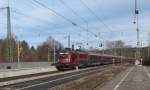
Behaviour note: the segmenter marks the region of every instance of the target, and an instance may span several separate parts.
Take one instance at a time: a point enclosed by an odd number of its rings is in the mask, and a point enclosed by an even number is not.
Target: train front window
[[[66,52],[63,52],[59,53],[60,57],[64,57],[63,58],[67,57],[68,53]]]

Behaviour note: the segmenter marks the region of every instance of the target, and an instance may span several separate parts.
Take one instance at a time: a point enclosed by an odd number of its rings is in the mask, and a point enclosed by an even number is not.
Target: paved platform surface
[[[19,62],[14,62],[8,63],[10,62],[6,63],[2,62],[0,64],[0,71],[8,70],[15,69],[21,69],[28,68],[32,68],[36,67],[34,68],[39,67],[46,67],[51,66],[52,62],[23,62],[17,63]],[[9,67],[12,69],[7,69]]]
[[[116,77],[116,78],[111,81],[107,83],[102,87],[97,88],[96,90],[150,90],[150,67],[140,66],[134,66],[130,68],[124,72],[123,72],[117,76]]]
[[[53,71],[57,71],[58,70],[54,67],[56,66],[50,66],[46,67],[35,67],[31,68],[17,69],[3,70],[0,71],[0,80],[2,78],[13,77],[17,76],[26,75],[40,73],[49,72]]]

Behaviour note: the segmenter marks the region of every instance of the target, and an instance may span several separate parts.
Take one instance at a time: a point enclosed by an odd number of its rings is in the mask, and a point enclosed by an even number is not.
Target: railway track
[[[0,86],[0,90],[11,89],[28,90],[46,90],[50,88],[52,88],[65,83],[72,81],[85,76],[99,72],[109,68],[112,65],[102,65],[104,66],[99,66],[86,68],[77,70],[74,70],[62,72],[57,71],[53,72],[45,73],[41,74],[37,74],[33,75],[25,76],[16,77],[12,79],[8,78],[9,79],[3,79],[3,81],[1,82],[0,83],[4,82],[13,82],[13,81],[17,83],[11,83],[7,85],[2,85]],[[21,81],[22,79],[22,83]]]
[[[61,72],[59,71],[50,71],[52,72],[39,73],[35,74],[25,75],[18,76],[5,78],[0,78],[0,82],[2,82],[14,80],[23,78],[27,78],[32,77],[44,75],[56,73]]]

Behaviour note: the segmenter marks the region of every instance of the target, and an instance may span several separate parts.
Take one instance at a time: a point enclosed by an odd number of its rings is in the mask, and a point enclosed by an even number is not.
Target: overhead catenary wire
[[[98,21],[104,25],[106,29],[107,27],[107,30],[112,31],[112,29],[110,29],[110,27],[106,24],[105,24],[101,18],[95,14],[95,13],[86,3],[85,4],[83,0],[79,0],[83,6],[87,8],[89,12],[95,16],[98,20]]]
[[[34,17],[31,16],[23,13],[16,10],[11,10],[11,12],[13,12],[23,16],[31,18],[42,21],[43,20],[41,20],[37,17],[36,16]],[[44,34],[49,34],[47,32]],[[4,7],[4,9],[5,9],[5,8]],[[18,25],[17,24],[17,26],[18,26]]]
[[[59,16],[70,22],[71,24],[82,29],[83,30],[84,30],[90,33],[96,37],[98,37],[98,35],[93,32],[89,31],[87,27],[87,29],[81,26],[70,20],[64,16],[63,16],[52,9],[51,9],[43,4],[43,3],[38,2],[37,0],[32,0],[35,2],[45,8],[49,10]],[[62,5],[63,4],[68,8],[77,16],[81,19],[86,23],[87,23],[87,21],[81,17],[71,8],[66,4],[64,4],[66,3],[61,0]]]
[[[77,26],[77,24],[69,19],[65,17],[59,13],[52,9],[48,7],[44,4],[36,0],[32,0],[35,2],[45,8],[52,12],[61,17],[72,24],[72,25]]]
[[[52,9],[48,7],[44,4],[36,0],[33,0],[34,2],[42,6],[42,7],[47,9],[51,12],[52,12],[61,17],[65,20],[72,24],[73,26],[81,28],[83,30],[87,31],[92,34],[96,37],[98,36],[94,33],[79,25],[73,21],[67,18],[61,14]]]
[[[35,2],[36,1],[30,0],[32,4],[33,4],[38,7],[40,6],[38,5],[42,6],[40,4]],[[76,34],[80,34],[81,33],[75,32],[73,29],[72,32],[73,30]],[[36,16],[35,18],[37,18]],[[45,8],[45,7],[44,6],[44,8]],[[57,25],[58,25],[58,24],[57,23]]]
[[[38,21],[42,21],[43,23],[43,20],[46,24],[46,21],[39,18],[35,16],[34,17],[30,15],[28,15],[19,11],[15,10],[12,10],[12,12],[23,16],[26,17],[31,18]],[[51,22],[48,23],[51,23],[46,25],[49,26],[51,24],[58,26],[62,26],[60,24],[56,24]],[[39,26],[38,25],[38,27],[39,27]]]
[[[83,0],[79,0],[84,7],[87,8],[87,9],[92,15],[96,17],[99,22],[102,23],[107,30],[112,31],[112,29],[106,24],[105,24],[101,18],[95,14],[95,13]],[[97,35],[95,36],[100,39],[100,38],[103,38],[101,36]],[[104,39],[102,39],[102,40],[103,40]]]
[[[71,10],[73,14],[80,18],[81,20],[85,22],[86,25],[87,23],[87,32],[91,32],[90,33],[92,32],[88,31],[88,24],[87,20],[86,20],[77,13],[70,7],[68,7],[70,6],[66,4],[63,0],[59,0],[65,7]],[[95,37],[99,37],[99,36],[93,33]],[[88,36],[88,35],[87,34],[87,36]],[[88,41],[88,40],[87,39],[87,41]],[[88,44],[87,43],[87,45],[88,45]]]
[[[87,31],[87,29],[77,24],[78,24],[71,20],[67,18],[65,16],[61,15],[61,14],[56,12],[55,10],[52,9],[53,11],[51,11],[51,9],[45,5],[45,7],[44,8],[46,8],[47,7],[48,10],[49,10],[57,15],[58,15],[63,18],[64,16],[65,20],[66,20],[71,23],[73,26],[75,26],[75,27],[79,27],[79,28]],[[90,33],[97,37],[96,34],[94,32],[88,31]],[[41,4],[37,3],[39,5],[43,7],[44,4],[41,5]],[[37,1],[37,0],[34,0],[34,1]],[[17,11],[16,13],[18,13]],[[24,16],[26,16],[25,14]],[[19,12],[21,14],[21,13]],[[55,12],[54,11],[55,11]],[[57,13],[57,14],[56,13]],[[22,15],[23,15],[23,14]],[[35,17],[36,18],[36,17]]]
[[[39,18],[35,16],[34,17],[30,15],[23,13],[19,11],[14,9],[14,8],[11,10],[11,12],[24,16],[25,17],[31,18],[35,20],[38,20],[38,21],[46,21]],[[62,26],[54,23],[50,23],[54,25],[61,26]],[[75,32],[74,34],[76,33],[76,34],[80,34],[80,33],[76,32],[73,30],[73,32]],[[50,30],[51,28],[45,28],[45,29],[49,29]],[[37,27],[42,27],[38,25]],[[49,24],[46,25],[49,26]],[[48,33],[48,32],[45,32],[45,33]],[[59,29],[57,29],[58,31]],[[42,31],[43,32],[43,30]],[[18,25],[17,25],[18,26]],[[21,26],[20,26],[21,27]],[[58,27],[57,27],[58,28]],[[47,35],[48,35],[48,34]]]
[[[72,21],[67,19],[70,23],[71,21],[71,25],[72,23],[73,25],[82,29],[85,30],[85,31],[90,33],[96,37],[98,37],[96,34],[88,30],[88,23],[84,18],[79,15],[70,7],[68,7],[70,6],[66,4],[63,0],[59,0],[64,6],[72,11],[74,15],[75,15],[82,20],[87,24],[87,29],[83,27],[78,25]],[[42,8],[44,6],[44,9],[46,7],[46,8],[51,10],[53,9],[47,8],[48,7],[46,6],[42,4],[42,5],[41,4],[40,2],[37,3],[37,0],[36,0],[32,0],[35,2],[36,1],[36,2],[35,6],[36,4],[40,5],[42,6]],[[60,16],[61,15],[62,18],[62,15],[60,14],[59,13],[55,14]],[[56,13],[54,10],[52,12]],[[64,16],[63,17],[64,19]],[[66,21],[66,18],[65,19]]]
[[[64,6],[70,10],[73,14],[79,18],[86,24],[87,28],[87,33],[91,33],[88,31],[88,21],[86,20],[82,17],[74,10],[66,3],[62,0],[59,0]],[[88,38],[87,39],[87,46],[88,44]],[[86,35],[88,36],[88,34]]]
[[[16,12],[14,11],[14,13],[20,14],[19,15],[23,15],[24,16],[32,18],[32,16],[29,16],[20,12]],[[45,34],[44,35],[49,35],[50,33],[44,31]],[[74,35],[76,33],[76,34],[80,34],[80,33],[76,32],[74,30],[72,30],[74,32]],[[48,27],[44,29],[50,30],[51,28]],[[19,28],[22,28],[21,26],[17,25],[17,28],[19,26]],[[38,26],[36,25],[37,27],[41,27],[41,26],[38,25]],[[35,18],[36,19],[38,20],[38,18]],[[57,30],[59,30],[58,28]],[[48,24],[47,25],[49,26]],[[42,31],[43,32],[43,30]],[[33,17],[34,18],[34,17]],[[42,27],[43,28],[43,27]],[[37,29],[36,29],[37,30]],[[55,29],[56,30],[56,29]],[[57,33],[58,34],[58,33]],[[63,33],[64,34],[64,33]]]
[[[83,21],[84,21],[85,24],[88,24],[87,20],[86,20],[82,17],[76,12],[67,4],[62,0],[59,0],[64,6],[72,11],[72,13],[78,17]]]
[[[11,11],[17,14],[21,15],[25,17],[31,18],[38,21],[41,21],[46,23],[46,21],[39,18],[35,16],[34,17],[30,15],[26,14],[16,10],[13,10]],[[54,25],[61,26],[60,24],[57,24],[50,22],[49,23]],[[48,23],[47,25],[49,25]]]

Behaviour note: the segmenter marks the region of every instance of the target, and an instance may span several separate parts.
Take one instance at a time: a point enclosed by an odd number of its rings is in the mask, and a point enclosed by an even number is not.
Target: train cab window
[[[60,57],[64,58],[68,56],[68,53],[66,52],[60,52],[59,55]]]

